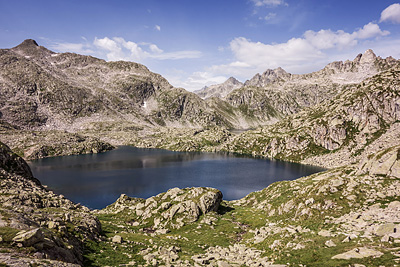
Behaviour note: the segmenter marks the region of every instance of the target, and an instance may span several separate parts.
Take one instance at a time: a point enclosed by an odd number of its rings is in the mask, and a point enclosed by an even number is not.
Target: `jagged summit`
[[[275,69],[267,69],[264,73],[260,74],[258,73],[251,79],[246,81],[244,85],[249,86],[262,87],[280,80],[284,80],[288,78],[290,78],[291,74],[287,72],[283,69],[279,67]]]
[[[236,84],[240,82],[236,79],[237,78],[231,77],[227,79],[224,83],[224,84],[229,83]]]
[[[242,83],[235,78],[234,77],[230,77],[224,82],[220,84],[212,85],[208,87],[207,86],[201,89],[194,92],[195,93],[204,99],[212,97],[216,97],[223,98],[228,95],[228,94],[234,90],[242,87],[244,83]]]
[[[376,54],[371,49],[367,49],[364,54],[363,53],[360,59],[360,64],[369,64],[374,63],[377,58]]]

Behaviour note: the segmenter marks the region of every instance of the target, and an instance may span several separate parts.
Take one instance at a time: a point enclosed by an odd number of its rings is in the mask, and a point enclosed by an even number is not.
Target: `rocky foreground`
[[[224,201],[220,191],[212,188],[174,188],[148,199],[133,198],[123,195],[114,203],[104,209],[91,211],[49,191],[34,178],[24,160],[9,150],[7,146],[1,144],[0,159],[0,215],[0,266],[236,266],[400,266],[400,146],[395,146],[372,155],[357,164],[336,168],[292,181],[277,182],[265,189],[251,194],[242,199],[234,201]]]

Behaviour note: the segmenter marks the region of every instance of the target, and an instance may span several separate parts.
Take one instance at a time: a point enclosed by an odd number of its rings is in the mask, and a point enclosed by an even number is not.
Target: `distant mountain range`
[[[242,83],[232,77],[222,84],[207,87],[193,93],[180,88],[175,88],[161,75],[153,73],[141,64],[121,61],[109,62],[89,56],[67,53],[55,53],[39,45],[33,40],[28,39],[14,48],[0,50],[0,113],[2,133],[1,139],[13,148],[17,148],[25,157],[38,157],[74,153],[85,153],[107,149],[114,145],[129,144],[148,147],[162,147],[175,150],[223,150],[296,160],[305,160],[305,156],[298,158],[285,154],[289,149],[274,148],[273,152],[260,152],[239,146],[233,147],[239,139],[232,140],[228,129],[246,129],[271,125],[281,121],[274,129],[279,132],[294,131],[288,125],[280,129],[276,128],[285,121],[295,120],[293,116],[314,107],[321,110],[320,105],[324,108],[350,92],[356,93],[355,88],[362,87],[377,75],[398,68],[399,61],[391,57],[385,59],[376,56],[371,49],[351,60],[330,63],[319,71],[307,74],[291,74],[280,68],[267,70]],[[317,145],[329,151],[342,147],[343,143],[334,138],[317,141],[315,136],[318,120],[303,133],[316,139],[309,145]],[[332,111],[330,117],[324,119],[327,123],[338,114]],[[396,105],[390,101],[397,101],[393,95],[385,105]],[[272,144],[263,142],[263,151]],[[37,132],[28,139],[26,134],[32,131]],[[75,144],[68,147],[59,140]],[[276,135],[268,132],[266,139]],[[353,109],[365,109],[365,104]],[[344,128],[346,137],[350,129]],[[249,135],[241,134],[245,141]],[[40,143],[46,136],[46,144]],[[303,153],[300,147],[296,153]],[[353,97],[347,96],[343,101]],[[374,105],[384,105],[380,102]]]

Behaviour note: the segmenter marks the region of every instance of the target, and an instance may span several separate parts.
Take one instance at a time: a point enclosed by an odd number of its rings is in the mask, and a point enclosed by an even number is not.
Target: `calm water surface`
[[[147,198],[175,187],[179,188],[205,186],[217,188],[222,191],[225,200],[239,199],[254,191],[263,189],[273,182],[284,180],[291,180],[323,170],[317,167],[279,161],[274,161],[241,157],[219,153],[200,153],[176,152],[154,149],[142,149],[131,147],[120,147],[106,153],[48,158],[28,162],[35,176],[57,194],[62,194],[71,200],[82,204],[90,208],[100,209],[114,202],[122,193],[136,197]]]

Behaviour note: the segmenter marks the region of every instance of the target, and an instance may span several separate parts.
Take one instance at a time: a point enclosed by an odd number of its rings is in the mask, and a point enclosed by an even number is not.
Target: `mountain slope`
[[[329,167],[342,166],[360,159],[379,150],[390,147],[397,144],[400,136],[400,68],[398,66],[376,75],[357,85],[349,85],[339,94],[332,99],[288,117],[273,125],[244,133],[225,145],[226,150],[235,152],[297,161]]]
[[[368,50],[363,54],[359,54],[353,61],[337,62],[330,63],[322,70],[308,74],[297,75],[288,73],[280,68],[273,70],[268,70],[261,74],[257,74],[251,79],[245,82],[244,87],[233,91],[224,99],[234,107],[252,111],[253,115],[260,120],[266,122],[273,118],[279,119],[287,115],[294,114],[306,107],[310,107],[332,98],[346,89],[347,85],[360,83],[363,80],[389,68],[397,64],[396,60],[390,57],[385,59],[376,56],[372,50]]]
[[[52,129],[73,129],[76,122],[89,121],[124,120],[150,126],[159,124],[180,123],[188,124],[191,119],[194,126],[201,126],[226,123],[213,113],[204,101],[195,95],[173,87],[161,76],[151,72],[144,66],[136,63],[119,61],[115,62],[109,62],[91,57],[68,53],[58,54],[38,45],[34,40],[25,40],[23,43],[11,49],[0,50],[0,106],[1,118],[11,124],[25,128],[39,129],[45,127]],[[168,95],[186,94],[184,102]]]

